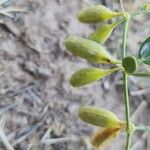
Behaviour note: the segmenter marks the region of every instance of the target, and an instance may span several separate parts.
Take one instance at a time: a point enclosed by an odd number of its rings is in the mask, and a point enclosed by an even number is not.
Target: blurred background
[[[78,69],[87,66],[93,66],[93,64],[74,56],[67,51],[64,46],[64,39],[69,35],[77,35],[85,37],[90,33],[95,30],[98,25],[88,25],[79,23],[76,17],[77,12],[83,8],[93,4],[102,4],[113,10],[117,11],[121,10],[119,0],[20,0],[11,0],[4,5],[17,6],[27,8],[28,13],[24,14],[15,14],[13,19],[1,17],[3,21],[0,25],[0,113],[1,117],[0,124],[0,150],[13,150],[10,148],[5,148],[6,144],[3,140],[7,140],[15,150],[93,150],[89,142],[90,136],[98,128],[85,123],[80,120],[78,116],[78,109],[80,106],[91,105],[102,107],[111,110],[121,119],[125,119],[124,104],[122,90],[122,76],[119,72],[104,78],[100,81],[84,88],[74,88],[69,85],[69,79],[72,73]],[[132,117],[132,121],[140,125],[150,125],[150,80],[142,78],[130,77],[129,88],[130,100]],[[128,55],[137,55],[141,43],[146,37],[150,35],[150,14],[143,16],[137,17],[130,22],[130,29],[127,42]],[[119,25],[105,44],[106,49],[116,57],[120,57],[121,53],[121,48],[122,26]],[[146,132],[137,132],[133,137],[132,146],[132,150],[150,150],[150,134]],[[105,150],[123,150],[125,143],[125,133],[121,133],[119,137],[112,142]],[[126,10],[133,11],[140,7],[145,0],[140,1],[136,0],[123,0],[124,6]],[[146,71],[150,71],[149,67],[145,65],[141,65],[139,70]],[[108,68],[108,66],[100,65],[103,68]]]

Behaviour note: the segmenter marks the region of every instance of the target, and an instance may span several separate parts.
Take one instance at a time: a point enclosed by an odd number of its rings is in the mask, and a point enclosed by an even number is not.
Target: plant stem
[[[134,76],[143,77],[148,77],[149,79],[150,75],[150,72],[136,72],[130,75]]]
[[[150,133],[150,126],[136,126],[136,130],[147,131],[149,131]]]
[[[131,140],[130,125],[130,107],[129,102],[128,87],[128,75],[125,73],[123,73],[123,79],[124,91],[124,95],[125,107],[126,121],[127,126],[126,129],[127,134],[126,145],[126,150],[130,150]]]
[[[125,20],[124,30],[123,34],[122,45],[122,58],[126,57],[126,53],[127,39],[127,35],[128,29],[130,18],[129,14],[126,14],[127,16]]]
[[[126,130],[127,133],[126,146],[125,150],[130,150],[131,140],[132,136],[131,138],[130,122],[130,108],[129,101],[128,86],[128,76],[124,71],[123,73],[123,84],[124,96],[125,106],[126,122],[127,125]],[[122,46],[122,58],[126,57],[126,51],[127,39],[128,25],[129,27],[130,16],[127,14],[125,23],[123,35]]]

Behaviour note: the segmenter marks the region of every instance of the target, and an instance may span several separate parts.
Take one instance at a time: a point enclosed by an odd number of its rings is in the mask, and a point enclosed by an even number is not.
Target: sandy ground
[[[10,4],[28,8],[28,14],[16,14],[13,19],[3,18],[4,23],[0,25],[0,101],[0,110],[1,116],[5,116],[6,120],[3,126],[5,133],[11,145],[17,150],[92,150],[89,140],[90,136],[96,128],[81,121],[78,117],[78,107],[86,105],[93,105],[103,107],[112,110],[121,119],[125,119],[124,110],[121,81],[122,77],[120,73],[114,74],[101,80],[101,81],[87,87],[76,89],[71,87],[68,81],[71,74],[77,69],[87,66],[93,65],[68,53],[64,47],[64,40],[67,35],[71,34],[75,35],[86,36],[94,30],[95,26],[91,25],[85,25],[78,22],[75,16],[80,9],[89,5],[83,1],[79,0],[16,0],[16,3],[12,0]],[[150,121],[149,115],[150,111],[149,103],[150,97],[149,79],[131,77],[130,80],[130,94],[132,118],[135,123],[148,125]],[[137,54],[139,47],[139,43],[143,41],[150,33],[150,27],[149,15],[138,18],[131,22],[130,31],[128,41],[128,46],[129,54]],[[120,55],[121,33],[121,26],[114,31],[112,35],[106,43],[106,48],[115,55]],[[150,135],[147,133],[136,133],[133,140],[133,150],[150,150]],[[125,134],[123,133],[110,145],[109,150],[119,150],[123,149],[125,142]],[[104,0],[96,2],[104,4],[114,10],[120,9],[118,1],[112,0]],[[149,67],[142,66],[140,70],[150,70]],[[0,150],[5,150],[4,144],[1,142]],[[107,68],[107,66],[100,66]]]

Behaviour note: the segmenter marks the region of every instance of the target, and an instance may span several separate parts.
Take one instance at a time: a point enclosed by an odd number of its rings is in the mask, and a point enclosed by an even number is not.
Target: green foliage
[[[139,51],[139,57],[140,61],[141,61],[146,64],[150,65],[150,37],[148,37],[143,43]]]
[[[137,69],[138,68],[138,64],[136,58],[134,56],[131,56],[123,58],[122,62],[122,66],[124,67],[126,73],[130,74],[134,73]]]
[[[72,53],[93,63],[102,64],[112,64],[116,66],[110,69],[90,68],[84,68],[79,70],[72,75],[70,80],[70,84],[75,87],[79,87],[87,85],[97,81],[106,76],[111,74],[116,71],[121,71],[123,75],[123,86],[125,106],[125,111],[126,121],[120,121],[112,112],[102,108],[95,107],[89,106],[91,107],[84,107],[80,108],[79,113],[80,118],[84,121],[93,125],[99,126],[104,128],[94,134],[91,141],[95,149],[101,149],[103,145],[104,145],[112,139],[116,137],[122,129],[125,129],[127,137],[126,140],[126,145],[125,149],[130,150],[131,142],[131,135],[134,133],[135,129],[149,130],[150,127],[144,127],[140,128],[136,127],[131,121],[130,116],[130,110],[128,88],[128,76],[132,75],[137,76],[150,77],[150,73],[145,73],[136,72],[138,69],[139,62],[150,65],[150,36],[145,40],[142,45],[139,52],[139,60],[134,56],[130,56],[126,57],[127,33],[128,31],[129,21],[135,16],[149,12],[150,8],[150,4],[144,4],[138,11],[131,14],[124,12],[123,13],[111,11],[111,10],[102,5],[92,6],[86,9],[80,11],[78,15],[78,20],[84,23],[96,23],[105,22],[105,24],[97,29],[97,30],[89,35],[88,38],[84,38],[75,36],[69,36],[65,41],[65,45],[68,50]],[[123,29],[124,29],[123,33],[122,44],[122,60],[115,59],[106,51],[102,45],[108,39],[112,32],[120,23],[124,23]],[[106,23],[106,21],[114,18],[118,18],[121,16],[123,18],[111,24]]]

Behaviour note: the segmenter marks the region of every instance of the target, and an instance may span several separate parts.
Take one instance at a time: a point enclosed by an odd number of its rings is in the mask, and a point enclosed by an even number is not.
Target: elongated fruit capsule
[[[91,140],[91,142],[93,146],[96,150],[101,150],[105,146],[115,138],[119,135],[121,128],[103,128],[105,129],[101,129],[94,134]]]
[[[122,22],[124,21],[124,18],[120,20],[119,21],[112,24],[107,24],[98,28],[96,31],[91,34],[90,33],[89,39],[97,42],[101,44],[104,44],[105,42],[111,34],[114,29],[115,28]]]
[[[110,19],[123,15],[122,14],[121,12],[116,12],[112,11],[106,7],[102,5],[95,5],[97,6],[92,6],[86,9],[82,10],[79,12],[77,17],[80,22],[87,23],[97,23],[109,20]]]
[[[76,36],[69,36],[65,41],[65,45],[68,50],[72,53],[83,58],[88,60],[94,63],[112,64],[116,64],[120,63],[119,61],[113,58],[112,57],[105,49],[96,42],[85,38],[83,38]]]
[[[72,75],[70,80],[70,84],[75,87],[80,87],[94,82],[99,80],[104,77],[116,71],[120,70],[120,68],[116,67],[118,68],[108,69],[107,70],[96,68],[84,68],[79,70]]]
[[[120,128],[124,127],[125,125],[125,123],[124,122],[119,120],[115,114],[108,110],[102,108],[96,107],[92,107],[88,106],[86,107],[81,107],[79,111],[79,117],[84,121],[93,125],[99,126],[102,127]]]

